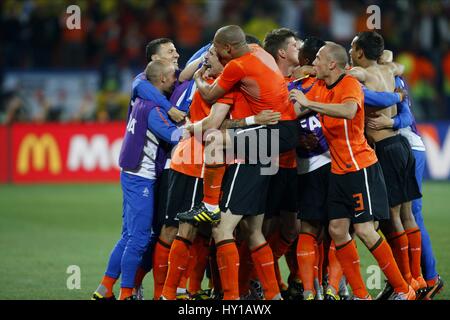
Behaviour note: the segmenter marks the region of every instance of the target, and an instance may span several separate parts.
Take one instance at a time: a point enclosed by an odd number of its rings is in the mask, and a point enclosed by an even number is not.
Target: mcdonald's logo
[[[39,138],[34,134],[28,134],[21,142],[18,154],[17,169],[19,174],[23,175],[29,172],[29,170],[44,171],[48,159],[48,168],[50,173],[55,175],[61,172],[62,169],[60,151],[58,146],[53,136],[49,134],[44,134]],[[31,162],[31,168],[29,167]]]

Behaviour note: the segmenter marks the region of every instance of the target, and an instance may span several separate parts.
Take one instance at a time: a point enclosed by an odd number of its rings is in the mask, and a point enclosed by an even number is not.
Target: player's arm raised
[[[194,73],[194,79],[197,85],[197,89],[200,93],[203,99],[209,104],[213,104],[216,100],[224,95],[227,92],[217,84],[217,81],[211,84],[205,81],[203,77],[205,71],[207,67],[203,66]]]
[[[191,80],[195,72],[199,67],[199,65],[203,62],[204,58],[204,56],[202,55],[187,65],[186,66],[181,72],[179,76],[179,81],[182,82],[187,80]]]
[[[295,89],[290,91],[290,99],[295,101],[299,103],[303,107],[312,110],[321,114],[326,115],[337,118],[353,119],[357,111],[358,106],[356,102],[357,101],[349,100],[337,104],[335,103],[330,104],[317,102],[307,99],[305,95],[299,90]]]

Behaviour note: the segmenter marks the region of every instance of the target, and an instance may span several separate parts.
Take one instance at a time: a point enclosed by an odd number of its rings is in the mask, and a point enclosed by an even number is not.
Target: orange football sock
[[[186,289],[188,278],[189,278],[190,270],[188,270],[192,268],[192,263],[193,259],[189,255],[187,267],[182,274],[180,280],[178,284],[177,289],[180,288]]]
[[[228,240],[224,240],[217,244],[217,263],[219,271],[224,295],[223,300],[239,300],[239,255],[236,245],[233,239]]]
[[[277,280],[275,275],[273,253],[268,243],[266,242],[250,251],[252,258],[258,278],[262,285],[264,292],[264,296],[266,300],[271,300],[277,297],[280,293]]]
[[[204,176],[203,180],[204,184],[203,191],[204,189],[204,195],[203,202],[207,203],[211,205],[218,205],[221,191],[221,186],[226,167],[224,164],[205,164],[204,171]]]
[[[320,256],[319,247],[316,240],[314,247],[314,259],[315,257],[314,264],[314,279],[319,279],[319,264]]]
[[[359,298],[365,298],[368,296],[368,292],[365,286],[364,281],[361,274],[360,267],[360,261],[359,257],[354,240],[351,240],[346,243],[340,244],[341,245],[336,244],[336,255],[342,268],[347,280],[351,287],[354,295]]]
[[[297,259],[299,267],[300,278],[303,284],[304,291],[310,291],[315,292],[314,285],[314,279],[316,272],[316,251],[317,243],[316,238],[313,234],[305,233],[300,233],[298,241],[297,250]]]
[[[328,254],[328,285],[333,287],[337,293],[339,290],[339,284],[342,277],[343,273],[341,266],[336,256],[336,250],[334,242],[332,242],[329,249]]]
[[[403,278],[392,253],[391,249],[386,241],[381,237],[378,241],[370,250],[373,255],[377,261],[381,269],[384,273],[388,281],[397,293],[402,292],[408,292],[408,285]]]
[[[408,238],[405,232],[396,232],[389,235],[388,241],[392,249],[393,254],[395,259],[404,279],[405,279],[408,284],[411,284],[412,276],[409,262],[408,243]]]
[[[193,267],[190,272],[189,283],[189,292],[194,294],[201,290],[201,283],[203,279],[209,256],[209,239],[201,235],[197,235],[196,239],[194,240],[193,247],[195,247],[195,255],[196,257],[193,264]]]
[[[157,300],[161,295],[163,289],[167,274],[168,268],[168,262],[170,250],[171,245],[167,243],[160,239],[158,239],[153,256],[153,268],[154,290],[154,299]]]
[[[239,269],[239,295],[242,296],[248,294],[250,287],[250,282],[253,269],[253,262],[251,256],[250,250],[246,241],[241,241],[238,248],[240,264]]]
[[[133,295],[133,292],[134,288],[121,288],[120,291],[120,295],[119,300],[124,300],[129,297]]]
[[[107,290],[105,295],[103,296],[107,298],[114,296],[113,295],[113,287],[117,280],[117,279],[104,275],[101,282],[101,286],[102,284],[106,289]]]
[[[179,288],[187,289],[187,283],[190,278],[192,271],[195,265],[195,262],[197,258],[197,251],[195,245],[195,238],[194,241],[191,246],[189,251],[189,255],[188,262],[186,270],[182,273],[182,276],[178,285],[178,289]]]
[[[166,299],[171,300],[176,300],[176,292],[180,282],[183,272],[188,268],[189,253],[191,242],[188,240],[181,237],[177,236],[172,244],[171,249],[169,255],[169,265],[167,275],[162,292],[162,294]]]
[[[406,230],[405,231],[408,237],[409,249],[410,269],[413,278],[417,278],[421,276],[421,234],[420,229],[418,227]]]
[[[289,248],[291,244],[291,242],[285,238],[282,234],[280,230],[277,230],[272,238],[268,241],[271,248],[273,252],[274,257],[278,259],[284,255],[287,251]]]
[[[285,288],[287,287],[282,278],[280,270],[278,261],[286,252],[289,248],[291,242],[284,238],[279,228],[270,238],[268,242],[270,246],[273,253],[274,259],[274,268],[278,284],[280,288]]]

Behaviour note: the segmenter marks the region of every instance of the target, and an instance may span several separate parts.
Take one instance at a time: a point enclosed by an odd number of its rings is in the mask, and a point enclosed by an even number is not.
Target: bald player
[[[289,96],[303,107],[320,113],[323,132],[328,142],[332,159],[328,193],[328,208],[329,232],[336,246],[336,255],[354,294],[354,299],[363,300],[370,300],[371,298],[365,286],[360,269],[359,257],[354,240],[350,236],[349,229],[352,224],[356,234],[371,252],[394,289],[395,294],[390,298],[397,300],[415,300],[415,292],[404,280],[396,263],[389,245],[375,230],[374,220],[389,219],[387,195],[382,171],[375,153],[370,147],[364,135],[364,98],[361,86],[355,78],[345,74],[345,68],[348,62],[347,53],[343,47],[334,43],[328,43],[319,50],[313,64],[316,76],[320,81],[314,87],[313,100],[309,100],[300,90],[292,90]]]
[[[136,274],[144,252],[149,244],[150,240],[154,208],[154,194],[156,182],[165,161],[164,157],[156,157],[162,152],[160,143],[163,141],[170,144],[176,144],[181,134],[178,128],[161,117],[164,109],[153,100],[146,100],[136,97],[130,101],[126,130],[119,158],[119,164],[121,168],[121,183],[123,194],[123,208],[121,237],[111,253],[106,271],[101,283],[94,293],[92,300],[109,300],[114,299],[113,286],[121,274],[121,281],[120,300],[135,300],[137,296],[133,294]],[[161,100],[164,93],[171,93],[176,80],[174,64],[163,61],[151,61],[145,71],[146,79],[158,90]]]
[[[216,214],[221,211],[221,222],[213,227],[213,235],[217,248],[217,258],[222,280],[226,279],[229,287],[223,289],[231,291],[229,295],[239,299],[238,278],[239,254],[232,234],[240,221],[245,215],[250,230],[248,242],[259,279],[262,283],[266,299],[281,299],[277,281],[275,275],[272,251],[262,233],[262,224],[265,210],[268,184],[270,180],[270,175],[262,174],[267,167],[262,164],[261,154],[270,154],[270,160],[280,153],[294,148],[296,144],[297,129],[295,121],[295,112],[288,98],[288,93],[284,78],[273,57],[257,45],[247,45],[245,35],[240,27],[232,25],[218,29],[214,38],[214,45],[221,60],[226,65],[222,73],[213,84],[209,84],[201,78],[204,70],[200,69],[194,76],[199,92],[207,102],[212,103],[233,88],[238,88],[245,97],[254,116],[263,110],[279,111],[282,117],[276,125],[256,126],[251,116],[246,127],[241,130],[226,130],[224,142],[216,142],[216,144],[232,146],[241,157],[240,162],[231,164],[226,171],[222,185],[223,191],[220,208],[208,208],[204,206],[179,219],[192,222],[198,214]],[[242,154],[244,149],[250,152]],[[271,144],[275,144],[271,150]]]
[[[421,254],[421,234],[411,210],[411,200],[422,198],[415,174],[415,159],[407,139],[401,135],[397,129],[387,127],[379,130],[366,127],[365,131],[370,143],[373,143],[378,158],[384,174],[388,196],[390,211],[390,220],[384,221],[379,225],[392,248],[396,260],[404,278],[417,292],[426,288],[426,283],[421,274],[420,258]],[[353,39],[350,54],[354,67],[348,72],[359,79],[368,89],[379,91],[394,92],[395,86],[394,76],[399,73],[399,65],[392,63],[378,64],[378,60],[384,52],[384,41],[382,36],[375,32],[361,32]],[[396,104],[389,108],[371,108],[366,106],[366,115],[368,119],[382,115],[391,118],[397,114]],[[386,299],[394,292],[388,284],[379,299]],[[409,246],[409,251],[403,249]]]

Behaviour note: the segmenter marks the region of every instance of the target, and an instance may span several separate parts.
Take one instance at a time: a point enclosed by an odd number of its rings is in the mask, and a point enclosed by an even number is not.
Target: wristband
[[[250,117],[246,117],[245,120],[246,125],[254,125],[256,123],[255,120],[255,116],[248,116]]]

